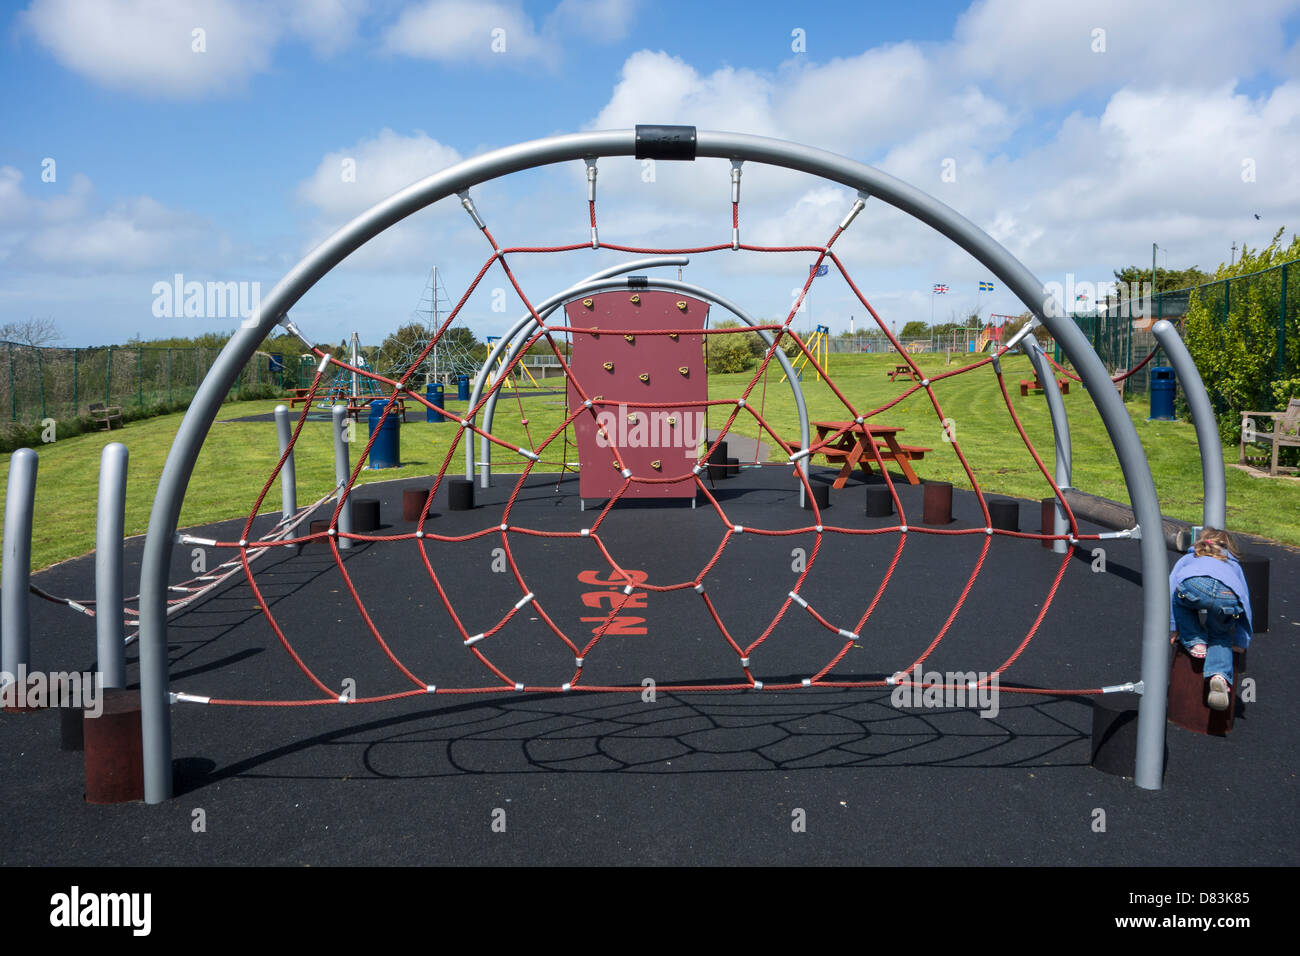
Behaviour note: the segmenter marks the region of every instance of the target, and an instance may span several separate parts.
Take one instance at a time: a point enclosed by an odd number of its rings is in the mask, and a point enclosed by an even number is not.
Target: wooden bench
[[[1036,375],[1032,381],[1022,379],[1019,382],[1021,396],[1027,396],[1030,390],[1041,391],[1044,387],[1039,379]],[[1064,377],[1060,377],[1055,380],[1062,394],[1069,394],[1070,379]]]
[[[900,375],[904,375],[913,380],[920,380],[921,376],[916,371],[910,364],[900,363],[893,366],[893,370],[887,373],[887,375],[891,381],[895,381]]]
[[[1296,472],[1296,468],[1278,465],[1278,455],[1280,447],[1300,447],[1300,398],[1291,398],[1285,412],[1243,411],[1239,464],[1246,464],[1246,444],[1271,444],[1271,457],[1270,476],[1276,476],[1281,472]],[[1274,427],[1268,432],[1255,431],[1253,418],[1270,418]],[[1251,456],[1261,460],[1263,456]]]
[[[103,430],[111,430],[115,421],[120,427],[124,427],[120,406],[110,406],[100,402],[96,402],[89,405],[89,410],[92,420],[103,426]]]
[[[295,388],[290,390],[291,396],[289,406],[292,410],[297,404],[306,404],[311,391],[311,388]]]

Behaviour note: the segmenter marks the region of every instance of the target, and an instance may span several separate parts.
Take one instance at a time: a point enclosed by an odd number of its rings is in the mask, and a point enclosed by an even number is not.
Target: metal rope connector
[[[842,221],[839,227],[840,231],[847,229],[865,206],[865,201],[870,198],[869,194],[859,192],[856,200],[850,210]]]
[[[169,697],[171,703],[184,702],[188,703],[209,704],[211,699],[210,697],[197,695],[181,692],[170,692]]]
[[[1105,686],[1101,688],[1103,694],[1111,693],[1134,692],[1141,693],[1141,682],[1136,683],[1130,682],[1122,684]]]
[[[462,206],[471,217],[478,228],[485,231],[485,227],[484,223],[477,212],[474,204],[469,194],[468,190],[458,193]]]
[[[314,346],[304,335],[293,322],[287,314],[282,315],[278,323],[283,328],[290,334],[295,336],[310,350],[314,350]]]

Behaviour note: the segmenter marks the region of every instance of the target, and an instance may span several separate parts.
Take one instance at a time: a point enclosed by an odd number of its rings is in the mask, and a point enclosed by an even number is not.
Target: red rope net
[[[704,329],[705,336],[768,331],[774,338],[738,397],[672,405],[725,411],[726,418],[689,473],[674,475],[630,475],[585,528],[558,533],[513,523],[522,489],[555,442],[565,446],[556,465],[564,469],[573,421],[612,405],[575,378],[561,339],[596,334],[598,330],[545,322],[511,268],[515,257],[590,249],[596,244],[597,207],[588,202],[592,240],[550,247],[501,247],[486,226],[479,226],[491,253],[425,347],[399,379],[388,378],[312,348],[321,360],[288,447],[296,445],[328,365],[363,376],[460,424],[438,466],[415,531],[384,535],[351,533],[352,541],[412,545],[456,634],[447,636],[481,665],[486,681],[478,686],[440,686],[402,661],[380,630],[342,557],[338,519],[344,503],[352,494],[380,430],[376,427],[335,501],[327,532],[278,538],[277,546],[326,541],[341,580],[368,634],[406,688],[373,696],[348,697],[323,681],[287,635],[252,571],[250,559],[260,543],[248,541],[256,518],[289,453],[282,455],[258,494],[237,541],[218,541],[216,547],[232,550],[263,617],[280,644],[319,696],[293,700],[198,698],[210,703],[285,707],[385,701],[427,694],[474,694],[496,692],[642,692],[642,684],[592,684],[583,673],[635,592],[696,592],[717,633],[735,659],[736,679],[717,683],[659,685],[665,691],[920,686],[906,676],[926,661],[950,632],[986,563],[995,536],[1072,541],[1098,538],[1080,532],[1075,516],[1026,432],[1008,392],[999,361],[1006,348],[960,367],[927,376],[866,298],[833,248],[846,228],[841,224],[822,245],[766,246],[739,243],[739,202],[731,203],[732,242],[663,250],[600,242],[600,248],[635,254],[676,255],[739,251],[758,253],[808,253],[817,257],[784,321],[752,327]],[[792,342],[809,372],[816,374],[853,422],[866,422],[922,392],[941,423],[947,421],[935,384],[991,365],[1010,420],[1069,521],[1064,536],[993,529],[986,494],[955,435],[949,443],[978,501],[984,526],[953,529],[918,526],[909,517],[875,441],[868,441],[872,462],[886,481],[899,522],[891,527],[864,529],[827,523],[803,471],[793,469],[811,506],[811,522],[792,529],[738,526],[700,473],[743,413],[754,428],[788,456],[787,466],[835,444],[851,425],[799,449],[779,435],[765,416],[766,400],[751,404],[751,394],[766,377],[777,350]],[[838,678],[834,671],[867,628],[897,570],[910,535],[979,536],[979,555],[948,615],[919,656],[888,679],[863,680]],[[499,268],[537,325],[525,344],[499,371],[493,384],[463,416],[408,388],[409,381],[494,266]],[[648,580],[643,572],[623,568],[602,533],[612,510],[634,484],[691,480],[725,530],[714,553],[691,579],[670,583]],[[834,268],[913,375],[907,388],[875,408],[861,408],[840,388],[791,326],[822,264]],[[732,633],[704,583],[739,535],[813,535],[813,549],[794,586],[766,626],[747,643]],[[531,590],[511,542],[515,538],[590,539],[607,565],[606,585],[624,585],[589,639],[567,632],[546,609],[545,599]],[[428,521],[434,498],[454,463],[464,458],[461,443],[478,436],[519,457],[522,467],[498,521],[465,535],[441,535]],[[481,428],[480,416],[491,395],[505,386],[527,351],[540,344],[549,348],[580,400],[565,407],[563,420],[534,446],[526,419],[527,449]],[[849,625],[830,619],[802,595],[826,539],[893,534],[892,559],[859,617]],[[429,550],[479,539],[498,539],[519,592],[519,601],[482,631],[471,633]],[[572,675],[562,683],[533,684],[493,659],[493,638],[527,607],[574,658]],[[812,625],[840,638],[821,666],[797,682],[763,683],[750,661],[785,618],[805,613]],[[1032,624],[1009,656],[979,681],[982,685],[1002,676],[1017,661],[1039,631],[1072,557],[1065,553]],[[998,690],[1016,693],[1070,695],[1103,693],[1103,688],[1012,687],[1002,684]],[[675,335],[700,330],[657,328],[639,330],[637,335]],[[626,468],[617,445],[608,448],[621,469]],[[398,407],[390,400],[380,424]]]

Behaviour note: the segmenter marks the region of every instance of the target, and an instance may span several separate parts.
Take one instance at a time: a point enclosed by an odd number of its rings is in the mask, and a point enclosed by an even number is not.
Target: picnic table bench
[[[1021,396],[1027,396],[1030,390],[1041,391],[1044,387],[1036,374],[1032,381],[1024,379],[1019,381],[1020,391]],[[1059,377],[1055,379],[1062,394],[1068,394],[1069,390],[1070,380],[1065,377]]]
[[[817,445],[839,432],[839,436],[813,454],[823,455],[828,463],[842,462],[842,466],[832,485],[835,489],[843,488],[855,467],[860,468],[866,477],[872,474],[871,465],[878,453],[881,461],[895,461],[910,484],[920,484],[920,480],[910,465],[911,461],[922,459],[929,448],[900,444],[896,436],[904,427],[847,421],[843,422],[811,422],[817,430]],[[801,446],[797,440],[788,443],[797,448]]]
[[[1291,398],[1285,412],[1243,411],[1239,465],[1247,462],[1246,445],[1256,443],[1271,445],[1271,461],[1270,476],[1277,476],[1280,471],[1290,472],[1296,469],[1278,465],[1278,452],[1281,447],[1300,447],[1300,398]],[[1252,420],[1256,417],[1272,419],[1273,431],[1261,432],[1256,430]]]
[[[900,375],[904,375],[913,380],[921,380],[921,377],[911,364],[904,363],[898,363],[893,366],[893,370],[887,373],[890,380],[895,381]]]
[[[121,407],[114,405],[110,406],[102,402],[94,402],[89,405],[89,410],[92,420],[103,426],[104,430],[112,430],[114,421],[124,428]]]

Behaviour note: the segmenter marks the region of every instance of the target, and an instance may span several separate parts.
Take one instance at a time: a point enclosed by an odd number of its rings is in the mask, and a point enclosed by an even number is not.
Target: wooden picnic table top
[[[809,423],[824,433],[843,430],[847,433],[892,434],[905,430],[904,426],[893,426],[870,422],[859,423],[851,421],[817,421]]]

